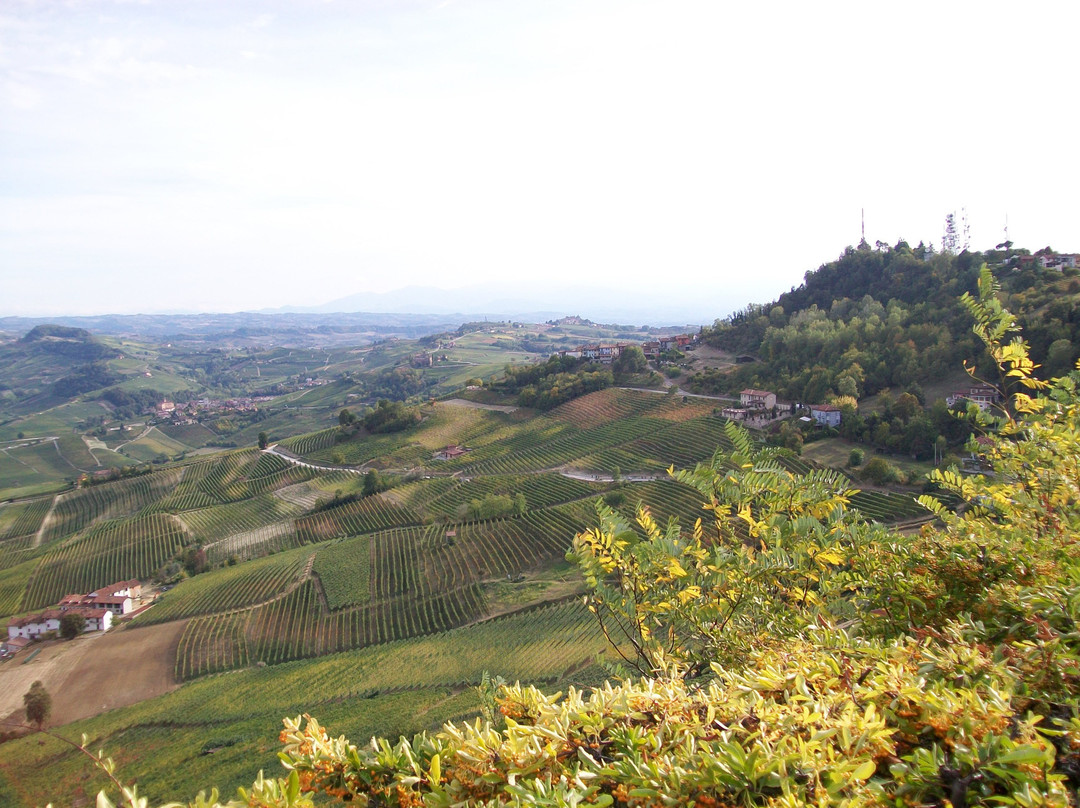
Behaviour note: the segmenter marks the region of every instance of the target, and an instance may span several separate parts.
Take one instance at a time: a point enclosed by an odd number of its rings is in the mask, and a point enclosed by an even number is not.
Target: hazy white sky
[[[1080,27],[1077,2],[638,2],[623,0],[264,2],[223,0],[0,2],[0,314],[136,312],[183,309],[223,311],[309,303],[414,284],[456,287],[492,280],[545,279],[716,297],[716,317],[751,301],[767,301],[858,240],[860,209],[865,208],[868,240],[940,241],[945,213],[967,207],[974,249],[1001,242],[1006,218],[1017,245],[1080,251],[1080,174],[1075,33]]]

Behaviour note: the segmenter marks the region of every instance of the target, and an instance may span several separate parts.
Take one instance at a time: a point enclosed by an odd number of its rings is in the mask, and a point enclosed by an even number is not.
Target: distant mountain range
[[[486,284],[454,289],[444,289],[427,286],[411,286],[384,293],[362,293],[332,300],[322,305],[265,310],[259,313],[318,313],[351,312],[428,314],[461,317],[463,321],[487,318],[531,322],[540,322],[569,315],[580,315],[596,322],[659,326],[698,324],[709,324],[747,301],[720,300],[708,295],[687,295],[684,290],[669,293],[659,289],[645,298],[625,296],[618,287],[576,286],[538,286],[531,288],[506,284]]]
[[[316,306],[269,309],[254,312],[16,317],[0,317],[0,332],[19,337],[38,325],[53,324],[86,329],[96,334],[130,335],[162,339],[194,339],[227,335],[247,337],[273,334],[308,335],[302,342],[317,342],[334,334],[333,342],[347,341],[351,335],[418,337],[456,328],[460,323],[487,319],[526,322],[542,322],[576,314],[595,322],[658,326],[688,326],[711,323],[740,304],[704,295],[662,294],[644,299],[624,297],[617,288],[585,287],[558,287],[526,289],[504,285],[479,285],[455,290],[413,286],[389,292],[354,294]]]

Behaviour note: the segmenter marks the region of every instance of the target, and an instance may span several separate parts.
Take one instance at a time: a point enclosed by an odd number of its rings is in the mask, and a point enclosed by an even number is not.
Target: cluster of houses
[[[62,618],[69,613],[81,614],[85,619],[84,631],[105,631],[110,628],[115,618],[132,612],[135,608],[135,603],[142,595],[141,584],[136,580],[128,580],[100,588],[88,594],[70,594],[65,596],[55,608],[45,610],[39,613],[11,619],[8,624],[8,635],[4,650],[11,654],[33,641],[52,633],[59,633]]]
[[[774,392],[752,389],[745,389],[740,392],[739,406],[726,407],[720,413],[730,420],[742,421],[763,417],[777,408],[777,396]],[[807,406],[811,415],[803,417],[807,421],[811,421],[821,426],[839,427],[842,417],[841,408],[827,404],[812,404]]]
[[[196,416],[214,413],[252,412],[258,409],[258,404],[272,400],[271,396],[252,396],[221,400],[203,398],[180,404],[167,400],[161,402],[153,408],[153,415],[160,420],[168,420],[178,425],[196,423]],[[325,380],[309,380],[312,385],[325,383]]]
[[[1067,268],[1075,268],[1080,265],[1080,254],[1064,254],[1047,252],[1034,255],[1020,255],[1015,257],[1017,267],[1023,269],[1035,266],[1040,266],[1045,269],[1054,269],[1061,271]]]
[[[560,357],[583,358],[603,364],[610,364],[617,359],[625,348],[629,347],[631,343],[618,343],[613,345],[582,345],[572,349],[562,349],[557,352]],[[669,350],[686,350],[698,342],[699,334],[688,335],[661,336],[658,340],[639,343],[646,359],[656,359]]]

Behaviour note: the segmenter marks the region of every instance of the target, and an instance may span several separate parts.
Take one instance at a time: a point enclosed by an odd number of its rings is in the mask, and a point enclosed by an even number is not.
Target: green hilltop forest
[[[211,804],[242,786],[234,805],[372,804],[385,805],[528,804],[549,805],[1072,804],[1079,781],[1080,574],[1076,554],[1077,416],[1069,306],[1076,272],[1035,269],[1020,250],[980,256],[936,254],[901,246],[851,249],[772,305],[747,309],[702,331],[703,347],[661,361],[663,375],[710,398],[684,394],[635,362],[609,369],[546,355],[583,342],[645,342],[652,333],[588,324],[491,324],[354,350],[200,348],[195,352],[45,328],[44,340],[110,346],[118,355],[44,360],[68,377],[93,364],[122,378],[75,393],[10,385],[5,430],[49,427],[61,435],[36,449],[40,457],[114,453],[120,472],[41,494],[17,484],[0,510],[0,613],[12,616],[46,608],[65,595],[133,577],[161,583],[154,606],[97,640],[57,643],[0,664],[0,676],[46,669],[52,653],[79,654],[82,681],[54,678],[52,734],[11,738],[0,757],[0,801],[17,806],[90,799]],[[141,419],[140,388],[181,399],[179,383],[196,396],[267,392],[256,410],[149,427],[180,444],[138,459],[111,432],[119,409]],[[846,418],[838,430],[793,425],[791,418],[752,432],[721,417],[726,395],[750,385],[775,390],[786,400],[839,404]],[[1005,394],[994,414],[944,407],[943,393],[968,384],[964,362]],[[168,393],[147,385],[165,373],[177,382]],[[113,710],[81,705],[79,687]],[[929,356],[947,348],[952,366],[930,365]],[[909,378],[897,371],[904,351],[914,352]],[[325,384],[303,386],[314,367]]]

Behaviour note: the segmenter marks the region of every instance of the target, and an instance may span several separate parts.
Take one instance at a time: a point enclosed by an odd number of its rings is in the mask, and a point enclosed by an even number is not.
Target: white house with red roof
[[[86,620],[84,631],[104,631],[110,628],[115,617],[127,614],[134,610],[134,601],[141,597],[141,583],[135,579],[109,584],[88,594],[69,594],[63,597],[56,608],[10,620],[8,624],[8,638],[36,639],[50,632],[58,632],[63,615],[70,612],[82,614]]]

